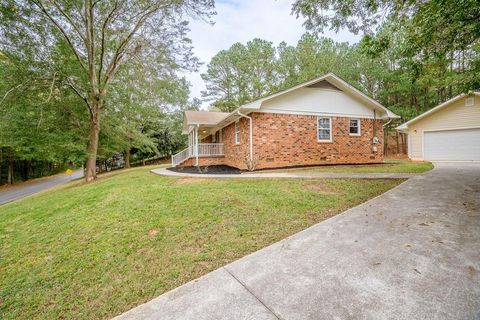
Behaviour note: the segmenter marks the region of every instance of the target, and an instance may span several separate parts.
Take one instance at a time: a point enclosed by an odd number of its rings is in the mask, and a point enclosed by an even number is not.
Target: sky
[[[191,98],[201,98],[201,91],[206,89],[200,74],[206,72],[206,66],[213,56],[221,50],[227,49],[236,42],[244,43],[258,37],[272,42],[276,46],[283,41],[290,45],[295,45],[306,30],[302,25],[303,21],[301,16],[298,20],[291,12],[292,0],[216,0],[216,7],[217,16],[212,17],[215,23],[213,26],[202,21],[196,20],[190,22],[191,29],[190,34],[194,48],[194,54],[204,63],[198,72],[193,72],[186,75],[187,79],[191,85]],[[351,43],[358,42],[359,37],[345,30],[341,30],[337,33],[331,30],[322,35],[327,36],[339,42],[347,41]],[[204,104],[202,108],[207,108],[209,104]]]

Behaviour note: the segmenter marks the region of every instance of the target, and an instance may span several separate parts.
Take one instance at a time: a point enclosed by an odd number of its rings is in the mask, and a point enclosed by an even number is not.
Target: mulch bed
[[[241,172],[242,171],[236,168],[224,165],[213,165],[211,166],[201,166],[197,167],[195,166],[183,167],[167,168],[167,170],[182,173],[205,174],[240,174]]]

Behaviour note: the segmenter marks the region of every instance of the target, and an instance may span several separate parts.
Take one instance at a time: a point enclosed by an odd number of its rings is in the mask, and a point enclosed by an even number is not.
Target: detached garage
[[[480,161],[480,93],[476,92],[467,95],[463,94],[456,97],[440,105],[397,127],[397,130],[408,134],[408,154],[410,159],[415,160],[440,161]]]

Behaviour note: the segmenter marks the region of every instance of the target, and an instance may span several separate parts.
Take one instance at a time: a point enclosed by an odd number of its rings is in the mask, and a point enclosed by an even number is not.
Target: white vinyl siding
[[[474,99],[475,104],[472,106],[465,106],[465,98],[452,102],[452,104],[430,114],[424,118],[413,123],[408,127],[409,145],[409,157],[416,160],[424,160],[424,134],[429,131],[452,130],[457,129],[480,128],[480,99],[478,98]]]
[[[353,136],[360,136],[361,134],[360,119],[350,119],[349,122],[349,134]]]
[[[373,118],[373,113],[372,108],[345,92],[336,90],[317,88],[301,88],[266,101],[262,105],[261,112],[268,112],[300,114],[316,114],[320,116],[325,115],[359,118]],[[379,113],[378,116],[383,116],[383,113]]]
[[[332,140],[332,119],[329,117],[318,117],[317,120],[317,138],[319,142],[331,142]]]
[[[240,142],[240,125],[238,120],[236,121],[235,122],[235,144],[239,144]]]

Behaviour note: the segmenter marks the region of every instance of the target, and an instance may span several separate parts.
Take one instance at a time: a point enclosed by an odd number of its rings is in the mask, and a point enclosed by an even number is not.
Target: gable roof
[[[437,106],[427,111],[408,121],[395,128],[399,131],[403,131],[407,130],[409,125],[417,121],[426,117],[431,114],[436,112],[446,107],[454,102],[466,97],[473,95],[480,96],[480,92],[471,92],[466,94],[464,93],[460,94],[453,98],[444,102]]]
[[[401,118],[375,100],[371,98],[354,87],[339,77],[332,73],[327,74],[322,76],[303,83],[298,85],[273,94],[268,96],[249,103],[239,108],[246,109],[259,109],[263,102],[270,100],[277,97],[288,93],[301,88],[312,86],[320,82],[326,81],[335,87],[342,91],[352,95],[368,105],[374,109],[379,110],[385,112],[388,118]]]
[[[335,88],[348,94],[359,100],[371,108],[380,111],[385,114],[387,118],[401,118],[376,101],[349,84],[339,77],[332,73],[329,73],[322,76],[278,92],[259,99],[243,105],[230,113],[202,111],[189,111],[185,112],[184,121],[184,132],[188,132],[188,126],[193,125],[218,126],[222,126],[232,122],[240,117],[239,112],[252,112],[261,108],[263,103],[280,96],[305,87]]]

